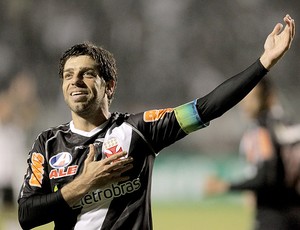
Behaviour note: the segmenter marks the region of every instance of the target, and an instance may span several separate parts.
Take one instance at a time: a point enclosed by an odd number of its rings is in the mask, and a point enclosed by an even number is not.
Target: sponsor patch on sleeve
[[[44,156],[40,153],[33,153],[31,157],[31,161],[32,163],[31,167],[32,169],[32,173],[29,182],[30,185],[36,187],[41,187],[44,173],[44,165],[43,167],[44,161]]]
[[[153,110],[146,111],[144,112],[144,116],[143,118],[145,122],[153,122],[159,120],[164,117],[165,114],[168,113],[172,112],[173,110],[173,108],[165,108],[167,109]]]

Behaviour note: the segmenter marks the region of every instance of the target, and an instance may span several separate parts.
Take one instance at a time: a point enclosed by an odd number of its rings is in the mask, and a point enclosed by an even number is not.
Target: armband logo
[[[33,153],[31,157],[31,163],[32,161],[31,169],[32,167],[32,172],[31,176],[29,180],[29,184],[32,186],[39,187],[41,187],[43,178],[44,170],[43,163],[44,165],[44,157],[42,154],[38,153]]]
[[[163,118],[166,113],[169,113],[173,111],[173,108],[167,108],[165,109],[157,110],[153,110],[145,111],[144,114],[143,118],[145,122],[153,122],[158,120],[162,118]]]

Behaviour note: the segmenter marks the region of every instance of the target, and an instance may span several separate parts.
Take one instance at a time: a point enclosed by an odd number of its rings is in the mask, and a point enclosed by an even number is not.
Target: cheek
[[[93,88],[92,92],[95,98],[103,99],[102,98],[104,97],[105,93],[105,89],[103,88]]]
[[[102,98],[105,93],[106,88],[105,90],[106,83],[103,81],[99,81],[101,80],[97,81],[94,83],[94,87],[92,89],[94,95],[98,97],[101,97]]]
[[[61,87],[64,98],[68,97],[67,96],[67,88],[66,84],[62,84],[62,86]]]

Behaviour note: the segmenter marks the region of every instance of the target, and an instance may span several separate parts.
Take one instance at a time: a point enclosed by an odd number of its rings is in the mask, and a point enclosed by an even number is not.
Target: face
[[[90,57],[86,55],[81,55],[83,56],[72,57],[67,60],[64,67],[63,74],[63,80],[62,87],[64,98],[67,104],[70,108],[72,112],[80,116],[87,116],[96,112],[100,112],[106,109],[108,110],[108,102],[106,92],[106,83],[99,75],[96,65],[95,61]]]

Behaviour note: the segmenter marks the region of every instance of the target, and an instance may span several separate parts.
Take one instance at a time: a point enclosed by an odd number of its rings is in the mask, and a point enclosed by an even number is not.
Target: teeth
[[[85,94],[86,93],[80,92],[72,92],[71,95],[72,96]]]

